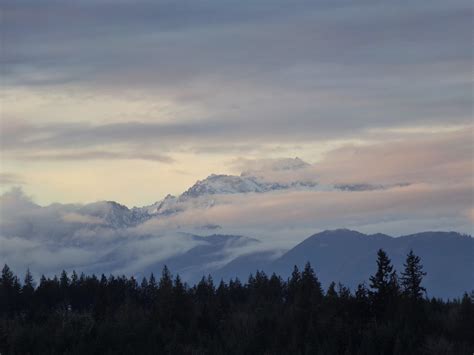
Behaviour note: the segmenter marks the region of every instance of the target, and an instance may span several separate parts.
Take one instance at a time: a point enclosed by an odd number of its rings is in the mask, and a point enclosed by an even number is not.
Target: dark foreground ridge
[[[405,259],[403,271],[398,275],[384,250],[379,250],[369,285],[359,284],[353,292],[341,284],[331,283],[325,293],[309,262],[301,271],[295,266],[289,278],[285,280],[275,274],[268,276],[259,270],[244,284],[237,279],[215,285],[211,277],[204,278],[193,287],[188,287],[177,275],[174,279],[166,266],[163,270],[160,280],[156,281],[153,274],[138,283],[135,278],[78,275],[74,272],[70,275],[63,271],[59,278],[42,277],[37,288],[29,271],[21,284],[6,264],[0,279],[0,353],[5,354],[367,354],[471,354],[474,348],[474,291],[455,300],[427,299],[423,284],[424,271],[419,257],[410,252]]]

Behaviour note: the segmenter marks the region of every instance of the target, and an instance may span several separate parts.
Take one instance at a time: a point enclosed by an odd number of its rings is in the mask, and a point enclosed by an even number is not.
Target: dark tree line
[[[332,283],[325,293],[312,267],[308,263],[301,272],[295,265],[291,278],[284,280],[275,274],[268,276],[259,270],[243,284],[237,279],[215,284],[210,275],[191,287],[182,282],[179,276],[173,277],[165,266],[158,281],[153,274],[139,282],[133,277],[98,276],[62,272],[59,277],[47,278],[42,276],[37,286],[29,270],[21,283],[6,264],[0,277],[0,354],[365,354],[471,354],[474,350],[474,293],[466,294],[459,300],[428,299],[422,286],[423,272],[420,258],[410,252],[407,257],[404,271],[398,276],[385,252],[379,249],[376,272],[370,279],[369,288],[361,283],[353,293],[345,285]]]

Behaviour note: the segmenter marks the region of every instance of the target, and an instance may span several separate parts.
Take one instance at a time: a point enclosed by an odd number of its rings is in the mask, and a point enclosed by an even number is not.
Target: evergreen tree
[[[60,288],[63,290],[67,290],[70,284],[70,281],[67,273],[64,269],[61,273],[60,278]]]
[[[393,313],[397,311],[395,305],[397,301],[399,293],[398,279],[395,271],[387,254],[380,248],[377,254],[377,273],[369,278],[371,291],[369,293],[375,316],[380,319],[389,317],[388,313]],[[381,352],[386,351],[382,349]]]
[[[165,265],[162,270],[162,274],[158,284],[158,288],[156,292],[157,297],[152,300],[156,303],[156,310],[158,313],[158,317],[160,317],[167,321],[171,321],[173,315],[173,311],[172,307],[173,303],[173,281],[172,276],[167,266]]]
[[[291,276],[288,281],[287,294],[287,298],[289,302],[292,302],[296,297],[299,291],[301,280],[301,274],[296,264],[294,267]]]
[[[314,271],[309,262],[307,262],[301,274],[301,284],[303,291],[309,295],[312,298],[318,301],[323,297],[323,292],[321,284],[318,279]]]
[[[31,273],[29,268],[27,268],[24,279],[23,290],[24,291],[26,290],[31,293],[34,291],[35,287],[35,282],[33,277]]]
[[[336,289],[336,284],[333,280],[328,287],[328,289],[326,293],[326,296],[331,299],[337,298],[338,295]]]
[[[368,298],[369,292],[365,284],[366,283],[360,283],[357,287],[355,293],[354,308],[353,312],[356,319],[360,320],[362,326],[371,316],[370,311],[369,296]]]
[[[158,289],[159,287],[160,292],[170,292],[173,286],[173,283],[172,276],[167,266],[165,265],[162,270],[162,273],[161,278],[159,282]]]
[[[273,273],[268,281],[268,285],[271,301],[272,299],[275,303],[279,304],[283,301],[284,289],[285,284],[281,277],[276,275],[277,274]]]
[[[140,285],[141,290],[145,290],[148,289],[148,281],[146,277],[143,277]]]
[[[466,293],[462,299],[447,301],[440,299],[428,300],[420,297],[417,302],[406,302],[408,298],[397,291],[396,275],[386,254],[380,252],[377,273],[372,277],[370,295],[364,284],[359,284],[353,295],[348,288],[332,283],[325,296],[321,294],[320,284],[309,263],[301,273],[296,267],[287,282],[274,274],[269,278],[260,270],[245,285],[238,280],[221,281],[216,290],[211,277],[205,277],[191,289],[177,275],[173,282],[169,269],[164,268],[158,288],[153,276],[139,285],[133,277],[122,276],[97,279],[94,275],[73,276],[67,290],[74,288],[76,303],[65,309],[62,291],[67,283],[64,276],[49,278],[43,276],[36,290],[31,273],[27,271],[21,293],[18,278],[5,266],[0,278],[0,353],[10,354],[63,353],[107,353],[240,354],[469,354],[474,347],[474,293]],[[151,303],[145,296],[148,288],[157,292]],[[26,290],[33,292],[31,299],[24,298]],[[413,256],[413,264],[418,265],[419,261]]]
[[[155,277],[153,273],[151,273],[149,279],[148,286],[151,288],[156,289],[157,287],[157,285]]]
[[[73,286],[73,287],[78,285],[79,281],[78,275],[77,274],[75,270],[73,270],[71,278],[71,286]]]
[[[13,273],[7,264],[5,264],[2,270],[0,280],[0,286],[5,287],[3,288],[8,289],[12,288],[15,280],[15,277]]]
[[[146,294],[150,301],[152,300],[156,297],[158,286],[155,277],[153,273],[151,273],[149,278],[148,281],[148,285],[146,289]]]
[[[372,289],[371,294],[376,297],[383,300],[390,296],[393,296],[398,290],[398,282],[396,272],[393,268],[391,261],[386,253],[381,248],[377,253],[377,270],[376,274],[370,277],[370,288]]]
[[[105,288],[107,285],[107,277],[103,274],[101,274],[100,282],[99,283],[101,288]]]
[[[338,283],[338,297],[342,299],[343,300],[349,300],[350,296],[351,298],[351,293],[349,288],[345,286],[341,283]]]
[[[0,313],[11,314],[15,312],[19,303],[20,289],[20,285],[18,279],[14,274],[7,264],[5,264],[2,270],[0,280]]]
[[[401,285],[403,288],[403,294],[408,298],[412,300],[420,300],[423,296],[426,290],[421,284],[423,278],[426,274],[423,270],[420,257],[415,255],[411,249],[407,256],[406,261],[404,264],[405,271],[401,273]]]
[[[355,296],[357,300],[362,300],[366,299],[368,295],[368,291],[366,287],[365,283],[359,283],[355,292]]]
[[[25,307],[29,308],[32,306],[32,302],[33,296],[35,289],[35,283],[32,275],[29,268],[26,271],[23,285],[21,289],[22,298],[22,302],[25,306]]]

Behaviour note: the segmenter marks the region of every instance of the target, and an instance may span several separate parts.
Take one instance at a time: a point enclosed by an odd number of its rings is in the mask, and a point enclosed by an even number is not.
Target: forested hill
[[[22,282],[5,264],[0,279],[0,353],[5,354],[366,354],[471,354],[474,347],[474,292],[464,294],[453,300],[427,299],[424,287],[425,272],[420,258],[412,252],[406,255],[403,268],[396,271],[389,257],[383,250],[379,250],[373,264],[373,271],[368,284],[359,284],[352,292],[345,285],[332,283],[324,290],[309,262],[301,269],[294,267],[288,279],[258,271],[243,282],[236,279],[215,284],[211,277],[204,278],[193,287],[187,286],[177,274],[174,278],[165,266],[158,281],[153,274],[142,280],[120,276],[98,276],[64,272],[53,278],[41,277],[37,285],[28,271]]]
[[[457,297],[464,292],[474,288],[474,238],[454,232],[425,232],[397,237],[379,233],[370,235],[347,229],[328,230],[312,235],[276,259],[269,259],[268,255],[262,252],[242,256],[234,260],[220,269],[212,273],[215,279],[229,279],[237,276],[245,279],[249,273],[257,269],[263,270],[268,274],[275,273],[285,278],[289,277],[293,266],[298,265],[301,269],[308,260],[318,274],[319,279],[324,287],[328,287],[332,281],[341,282],[352,289],[356,288],[359,283],[368,281],[373,271],[373,261],[378,249],[383,249],[389,254],[395,267],[401,271],[407,253],[412,250],[423,259],[424,268],[427,273],[424,282],[429,296],[448,298]]]

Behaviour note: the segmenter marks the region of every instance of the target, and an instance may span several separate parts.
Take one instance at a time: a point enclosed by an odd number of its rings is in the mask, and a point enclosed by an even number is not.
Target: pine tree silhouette
[[[426,274],[423,270],[420,257],[415,255],[411,249],[407,256],[406,261],[404,265],[405,270],[401,273],[401,285],[403,289],[403,294],[407,297],[412,300],[417,300],[421,299],[426,291],[426,289],[421,285],[423,278]]]
[[[382,299],[394,294],[398,288],[398,284],[396,272],[393,268],[391,261],[386,253],[381,248],[377,253],[377,270],[376,274],[370,277],[370,288],[372,289],[371,294],[377,297]]]

